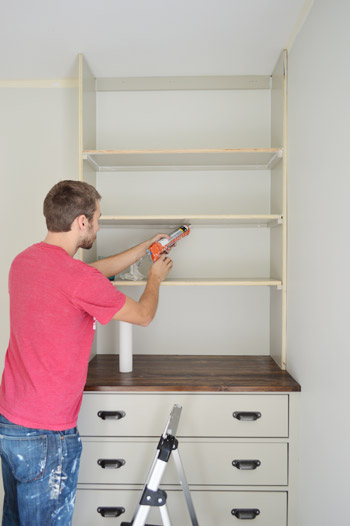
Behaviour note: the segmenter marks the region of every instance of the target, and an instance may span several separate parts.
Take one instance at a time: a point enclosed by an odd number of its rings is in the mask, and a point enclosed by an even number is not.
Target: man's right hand
[[[154,317],[157,309],[159,294],[160,283],[165,279],[172,267],[173,263],[171,259],[166,255],[163,254],[151,267],[148,274],[148,281],[144,291],[138,302],[127,296],[124,306],[114,315],[113,319],[115,320],[124,321],[146,327]]]
[[[160,257],[150,268],[148,275],[149,279],[153,277],[159,279],[160,282],[164,280],[167,276],[171,269],[173,265],[173,264],[172,260],[166,255],[164,254],[160,256]]]

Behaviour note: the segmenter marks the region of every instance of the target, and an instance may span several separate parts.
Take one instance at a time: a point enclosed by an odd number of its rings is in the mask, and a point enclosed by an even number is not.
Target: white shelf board
[[[168,279],[160,283],[163,286],[272,286],[281,287],[283,281],[271,278],[178,278]],[[116,280],[112,282],[116,286],[144,286],[148,282],[145,280],[138,281]]]
[[[175,226],[181,224],[216,226],[252,226],[261,227],[274,226],[282,223],[282,216],[275,214],[249,214],[245,215],[225,214],[210,214],[206,215],[196,214],[191,214],[185,215],[175,214],[173,215],[109,215],[101,216],[99,220],[100,226],[136,226],[140,225],[145,226]]]
[[[270,169],[277,164],[283,156],[283,150],[279,148],[256,148],[252,149],[192,149],[152,150],[83,150],[83,160],[87,161],[96,171],[116,171],[159,170],[221,170],[244,169]]]

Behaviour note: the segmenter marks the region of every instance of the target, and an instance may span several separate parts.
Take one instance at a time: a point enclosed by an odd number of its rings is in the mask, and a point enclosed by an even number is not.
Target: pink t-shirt
[[[11,333],[0,390],[0,413],[13,423],[27,427],[60,431],[76,426],[86,378],[89,358],[97,320],[102,324],[108,323],[125,302],[125,295],[115,289],[111,282],[96,269],[69,256],[62,248],[42,242],[29,247],[15,258],[10,269],[9,280]]]

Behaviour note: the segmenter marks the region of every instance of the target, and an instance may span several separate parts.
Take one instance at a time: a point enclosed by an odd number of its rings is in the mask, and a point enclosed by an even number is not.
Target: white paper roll
[[[132,324],[126,322],[120,321],[119,334],[119,368],[120,372],[131,372],[133,368],[132,345]]]

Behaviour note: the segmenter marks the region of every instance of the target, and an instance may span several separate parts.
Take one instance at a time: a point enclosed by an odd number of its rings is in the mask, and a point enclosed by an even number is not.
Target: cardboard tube
[[[119,368],[120,372],[131,372],[133,368],[132,345],[132,324],[126,322],[120,321],[119,332]]]

